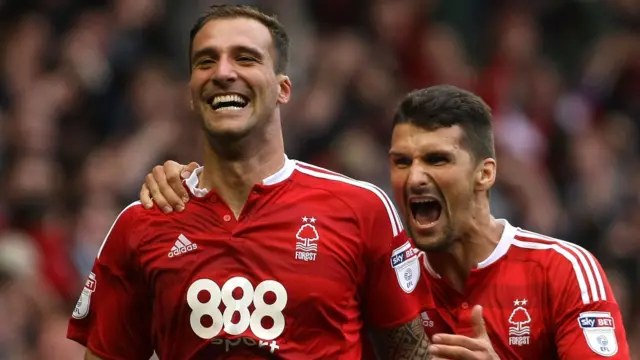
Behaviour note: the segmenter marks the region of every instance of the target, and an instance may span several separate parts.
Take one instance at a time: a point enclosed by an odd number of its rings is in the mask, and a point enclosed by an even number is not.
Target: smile
[[[422,228],[428,228],[432,227],[437,223],[441,216],[443,208],[442,204],[437,198],[431,197],[415,197],[409,199],[409,206],[413,220],[416,224]]]
[[[223,95],[218,95],[213,97],[209,102],[212,109],[217,112],[220,111],[237,111],[242,109],[246,107],[250,102],[250,100],[242,95],[236,94],[227,94]]]

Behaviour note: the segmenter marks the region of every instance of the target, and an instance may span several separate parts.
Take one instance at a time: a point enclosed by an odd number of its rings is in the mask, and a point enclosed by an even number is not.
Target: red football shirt
[[[470,272],[464,293],[457,292],[445,279],[438,276],[429,265],[425,255],[424,262],[428,275],[422,280],[428,287],[419,291],[432,291],[432,297],[426,296],[426,311],[422,313],[423,325],[430,336],[436,333],[456,333],[473,337],[470,321],[471,308],[477,304],[482,305],[487,330],[495,350],[501,359],[630,359],[629,351],[620,311],[606,277],[600,265],[592,254],[577,245],[526,231],[512,226],[504,220],[498,220],[505,225],[503,234],[494,252]]]
[[[405,324],[420,314],[419,305],[408,295],[416,285],[406,283],[417,280],[418,274],[400,278],[401,270],[417,263],[417,255],[394,269],[390,261],[392,246],[407,242],[403,226],[391,202],[383,192],[373,185],[288,159],[284,168],[255,187],[237,221],[229,208],[215,192],[197,188],[199,170],[186,183],[193,196],[185,212],[166,215],[156,209],[147,211],[137,202],[130,205],[118,216],[98,254],[91,274],[70,321],[68,337],[84,345],[103,359],[148,359],[155,350],[161,359],[246,359],[273,355],[286,359],[360,359],[362,352],[361,330],[365,321],[375,327],[386,328]]]

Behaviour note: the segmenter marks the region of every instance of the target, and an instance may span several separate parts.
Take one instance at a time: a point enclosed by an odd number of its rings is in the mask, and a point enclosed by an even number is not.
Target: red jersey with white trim
[[[409,294],[415,286],[399,286],[397,274],[390,262],[393,245],[403,244],[407,239],[401,222],[389,198],[377,187],[288,159],[283,169],[254,187],[238,220],[216,192],[197,188],[199,169],[186,183],[193,196],[184,212],[165,215],[157,209],[145,211],[138,201],[126,208],[118,217],[103,244],[69,324],[68,337],[84,345],[102,359],[148,359],[155,350],[160,359],[247,359],[273,356],[284,359],[360,359],[362,355],[362,328],[365,321],[378,328],[389,328],[405,324],[420,315],[419,305]]]
[[[620,310],[601,266],[592,254],[577,245],[512,227],[506,220],[499,220],[505,227],[502,237],[493,253],[475,269],[471,271],[463,293],[456,291],[449,282],[437,275],[429,265],[425,255],[424,265],[428,273],[422,280],[427,286],[426,291],[430,289],[432,296],[425,296],[426,306],[422,315],[424,328],[430,336],[437,333],[455,333],[473,337],[470,321],[471,309],[475,304],[483,305],[483,313],[488,333],[494,348],[501,359],[630,359],[629,350]]]

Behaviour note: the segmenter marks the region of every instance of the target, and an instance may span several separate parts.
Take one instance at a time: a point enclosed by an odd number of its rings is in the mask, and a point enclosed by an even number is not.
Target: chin
[[[243,127],[242,128],[236,127],[207,127],[207,133],[210,137],[227,140],[238,139],[244,138],[250,133],[250,129]]]
[[[236,118],[238,119],[207,119],[205,123],[205,129],[208,135],[215,138],[234,139],[242,138],[246,136],[250,133],[252,127],[248,119]]]
[[[449,228],[438,231],[434,229],[434,231],[426,233],[417,229],[409,229],[410,235],[418,249],[427,252],[438,252],[447,251],[453,243],[454,238]]]

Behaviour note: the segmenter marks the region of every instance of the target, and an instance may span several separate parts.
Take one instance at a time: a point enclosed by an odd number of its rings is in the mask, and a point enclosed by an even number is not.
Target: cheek
[[[189,82],[189,87],[191,92],[195,94],[200,94],[203,88],[209,81],[210,75],[205,72],[201,70],[196,69],[191,75]]]
[[[441,177],[439,183],[443,192],[449,203],[449,206],[458,207],[463,207],[459,210],[463,210],[467,207],[473,191],[473,186],[470,185],[472,182],[468,174],[462,173],[451,173],[446,176]]]

